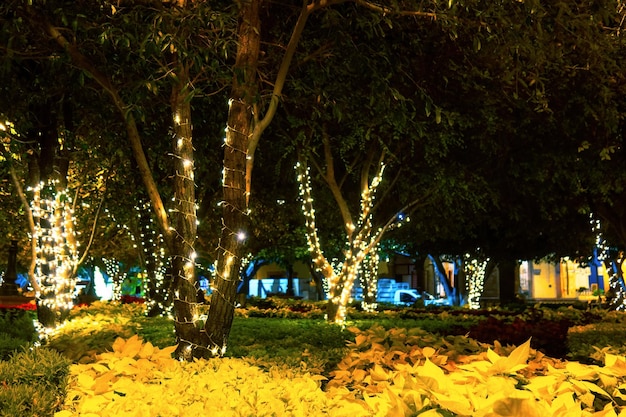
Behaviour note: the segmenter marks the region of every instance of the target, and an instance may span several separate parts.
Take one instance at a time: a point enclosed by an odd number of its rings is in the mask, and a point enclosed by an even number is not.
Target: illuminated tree
[[[170,257],[170,274],[165,282],[166,287],[170,290],[176,316],[175,325],[177,334],[181,340],[179,354],[190,356],[192,341],[197,340],[199,330],[196,326],[196,302],[197,290],[194,273],[195,265],[196,207],[191,119],[191,100],[197,91],[194,82],[215,72],[219,66],[219,52],[211,57],[198,53],[188,54],[193,39],[195,48],[203,48],[206,53],[220,49],[224,44],[219,35],[229,17],[227,13],[213,13],[207,4],[193,4],[182,1],[155,8],[129,2],[118,3],[77,10],[56,8],[51,4],[27,4],[17,1],[15,11],[30,23],[34,31],[40,31],[59,46],[57,50],[64,54],[108,97],[123,123],[137,169],[143,182]],[[165,90],[169,107],[169,137],[174,168],[172,178],[172,203],[168,210],[163,202],[162,188],[157,185],[141,136],[150,130],[143,126],[153,107],[141,103],[148,92],[159,98]],[[139,78],[145,89],[129,93]],[[141,66],[133,56],[135,49],[142,56]],[[149,67],[152,72],[148,77],[137,75]],[[106,59],[99,51],[111,53],[115,60]],[[101,49],[88,46],[99,41]],[[144,22],[152,20],[156,27]],[[90,18],[94,24],[84,24]],[[151,125],[162,125],[160,120]],[[183,19],[186,25],[177,25]]]
[[[118,219],[111,211],[107,210],[108,214],[119,229],[123,230],[133,244],[132,256],[124,262],[129,265],[137,261],[142,268],[143,277],[142,282],[149,316],[159,315],[167,311],[167,306],[171,305],[168,300],[170,299],[169,288],[165,286],[166,280],[167,265],[166,248],[162,236],[150,215],[150,208],[148,203],[143,204],[139,201],[137,205],[128,209],[132,210],[129,216],[125,217],[123,221]],[[121,295],[121,281],[115,283],[114,298],[119,299]],[[117,276],[112,274],[107,271],[110,276]]]
[[[78,195],[78,184],[73,177],[74,169],[70,163],[69,153],[76,145],[76,133],[73,121],[74,114],[63,99],[58,105],[50,99],[41,106],[31,105],[27,114],[29,119],[25,121],[19,117],[19,125],[7,122],[3,124],[3,137],[12,161],[10,168],[14,186],[22,204],[29,206],[26,212],[28,217],[30,236],[34,248],[31,281],[37,295],[39,320],[45,327],[52,327],[63,319],[73,304],[76,271],[80,262],[75,225],[76,198],[83,198],[86,194]],[[25,185],[29,187],[25,191],[22,178],[18,177],[16,168],[21,158],[20,149],[26,143],[29,149],[28,178]],[[86,200],[82,200],[80,212],[88,205]],[[88,248],[83,249],[85,255]],[[21,116],[18,112],[14,116]]]
[[[303,35],[307,20],[316,12],[347,1],[342,0],[316,1],[303,1],[284,51],[277,54],[278,69],[275,75],[266,77],[273,80],[272,87],[268,93],[269,101],[258,101],[259,89],[257,74],[260,59],[262,24],[261,18],[262,4],[260,0],[252,0],[241,5],[238,33],[238,46],[234,71],[235,75],[230,96],[224,155],[224,196],[222,217],[223,225],[217,256],[217,270],[213,296],[205,328],[207,344],[212,352],[217,353],[224,351],[232,323],[239,270],[246,242],[239,238],[246,230],[248,222],[248,213],[255,153],[262,135],[274,118],[280,101],[294,55]],[[378,16],[397,13],[397,9],[379,6],[365,1],[356,1],[359,5],[375,11]],[[434,17],[434,13],[410,10],[406,15]]]
[[[329,142],[325,139],[324,144],[326,162],[325,171],[321,173],[327,185],[331,191],[342,215],[346,242],[343,249],[344,256],[339,271],[333,268],[331,261],[324,255],[321,244],[316,223],[316,214],[311,186],[311,177],[305,157],[296,166],[297,176],[300,187],[300,197],[302,201],[302,210],[305,216],[309,249],[315,266],[323,274],[327,284],[328,310],[328,320],[342,325],[346,317],[346,308],[352,296],[352,291],[363,261],[368,255],[376,257],[375,250],[385,232],[400,221],[397,214],[393,215],[384,225],[378,228],[374,228],[372,211],[377,190],[382,180],[385,167],[383,157],[375,164],[365,164],[361,171],[360,200],[360,209],[358,213],[358,221],[355,223],[351,214],[348,203],[343,194],[335,175],[334,164]]]
[[[464,256],[463,263],[463,268],[466,279],[467,302],[471,309],[476,309],[480,308],[480,300],[483,293],[485,280],[486,280],[488,271],[487,266],[490,259],[481,259],[468,253]]]

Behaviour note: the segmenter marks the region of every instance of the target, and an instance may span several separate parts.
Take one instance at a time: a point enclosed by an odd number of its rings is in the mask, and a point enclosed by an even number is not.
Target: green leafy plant
[[[575,326],[569,329],[567,337],[568,357],[571,359],[583,362],[599,364],[603,363],[606,353],[621,355],[626,355],[626,323],[604,322],[579,326]]]
[[[21,351],[13,355],[9,360],[0,362],[0,388],[0,416],[40,417],[53,415],[59,408],[65,396],[70,363],[67,359],[55,351],[44,348],[34,348]]]
[[[37,340],[37,334],[33,322],[34,317],[33,312],[21,310],[12,309],[8,310],[0,310],[0,360],[6,360],[17,350],[30,344]]]

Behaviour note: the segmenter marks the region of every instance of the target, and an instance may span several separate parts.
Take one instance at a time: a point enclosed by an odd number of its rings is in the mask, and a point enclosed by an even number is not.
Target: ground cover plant
[[[171,322],[168,318],[146,318],[141,304],[95,303],[72,311],[70,320],[46,341],[45,349],[34,349],[67,357],[63,366],[38,371],[49,386],[34,385],[0,371],[0,385],[11,387],[11,397],[4,396],[0,407],[24,416],[112,416],[116,415],[167,416],[212,414],[228,416],[297,416],[301,415],[358,416],[449,416],[456,415],[479,416],[609,416],[626,415],[626,358],[603,346],[595,350],[601,358],[585,363],[550,357],[532,347],[530,339],[516,347],[498,343],[484,343],[452,332],[445,334],[443,325],[462,322],[471,327],[484,321],[468,310],[431,312],[430,320],[440,333],[425,330],[428,317],[424,311],[386,311],[379,313],[379,323],[370,315],[363,315],[343,329],[311,316],[316,307],[301,309],[303,316],[298,316],[289,304],[270,307],[270,317],[249,317],[244,310],[238,311],[226,358],[181,363],[171,358],[174,340]],[[502,320],[567,319],[577,324],[599,320],[616,327],[623,323],[623,313],[566,311],[547,310],[520,316],[493,310],[491,314]],[[29,359],[23,355],[10,358],[25,363],[11,368],[28,368]],[[20,398],[34,398],[35,407],[26,405],[33,401]],[[70,374],[66,384],[62,370]],[[6,360],[0,368],[6,370]],[[256,307],[255,314],[264,309]]]
[[[265,369],[242,359],[228,358],[179,362],[171,358],[174,347],[159,349],[135,336],[126,340],[118,338],[109,352],[98,355],[94,363],[73,365],[64,408],[55,417],[136,415],[141,416],[170,416],[212,414],[223,416],[301,416],[318,415],[341,416],[448,416],[452,415],[471,416],[609,416],[626,415],[622,407],[626,399],[626,358],[607,354],[605,366],[585,365],[575,362],[559,362],[531,349],[529,341],[516,348],[499,346],[487,347],[469,339],[457,336],[458,340],[440,342],[424,331],[388,330],[375,326],[364,332],[354,327],[355,341],[348,346],[349,351],[322,391],[321,382],[327,377],[308,370],[274,366]]]

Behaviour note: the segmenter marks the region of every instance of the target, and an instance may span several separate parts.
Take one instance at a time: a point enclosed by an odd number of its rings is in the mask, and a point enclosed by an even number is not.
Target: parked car
[[[421,293],[414,289],[400,289],[395,292],[394,297],[394,304],[399,305],[411,306],[415,304],[418,300],[422,299],[425,306],[444,306],[449,305],[449,301],[445,298],[436,297],[433,295],[425,291]]]

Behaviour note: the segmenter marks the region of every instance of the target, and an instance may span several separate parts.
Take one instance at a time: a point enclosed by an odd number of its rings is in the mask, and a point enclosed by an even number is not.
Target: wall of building
[[[250,281],[249,288],[249,295],[264,298],[270,293],[277,294],[283,294],[287,292],[288,282],[286,269],[276,263],[272,263],[261,267]],[[315,282],[311,279],[310,271],[307,265],[302,262],[297,261],[293,266],[293,288],[296,297],[315,300],[317,299],[317,291],[315,286]]]
[[[603,265],[585,266],[570,260],[564,260],[558,263],[525,261],[520,265],[520,289],[523,294],[528,294],[531,299],[538,300],[585,300],[597,297],[592,294],[597,289],[607,289],[609,285],[609,276]]]

